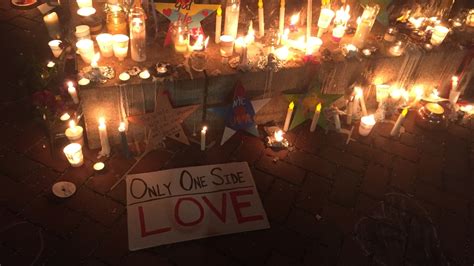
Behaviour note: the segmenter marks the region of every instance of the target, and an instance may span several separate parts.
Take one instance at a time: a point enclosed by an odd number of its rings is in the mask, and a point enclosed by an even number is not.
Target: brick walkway
[[[37,265],[320,265],[472,265],[474,261],[473,185],[474,151],[474,121],[468,128],[454,125],[444,132],[428,132],[415,127],[412,113],[405,124],[407,131],[400,139],[389,139],[390,124],[378,124],[370,137],[355,136],[356,141],[345,144],[345,138],[335,133],[323,134],[320,130],[310,135],[307,123],[291,132],[288,137],[295,146],[294,151],[275,153],[265,148],[261,139],[237,133],[224,147],[215,147],[203,155],[197,145],[187,147],[173,142],[167,142],[168,149],[152,152],[135,167],[133,173],[146,172],[185,166],[241,161],[246,161],[250,164],[258,189],[271,223],[271,229],[212,238],[153,248],[136,252],[128,252],[124,182],[109,193],[111,185],[135,162],[115,154],[106,162],[108,169],[104,174],[95,175],[90,168],[98,151],[85,150],[87,165],[79,169],[69,167],[60,149],[66,143],[60,139],[52,152],[41,128],[32,118],[30,105],[24,100],[14,101],[27,94],[15,87],[14,82],[2,85],[2,101],[0,115],[0,265],[27,265],[36,260]],[[6,0],[0,3],[0,30],[7,36],[16,37],[15,42],[0,42],[2,57],[15,60],[20,51],[47,52],[45,32],[38,11],[11,11]],[[57,200],[51,193],[51,184],[61,180],[69,180],[78,186],[77,194],[67,200]],[[14,53],[4,54],[5,48],[13,49]]]

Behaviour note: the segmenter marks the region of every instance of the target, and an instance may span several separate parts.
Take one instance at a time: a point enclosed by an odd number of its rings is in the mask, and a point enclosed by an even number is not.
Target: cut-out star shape
[[[170,19],[170,24],[165,41],[165,46],[168,46],[171,42],[171,38],[172,26],[174,22],[178,21],[182,21],[186,25],[193,35],[199,34],[203,32],[201,24],[201,21],[208,17],[212,13],[217,10],[220,5],[204,4],[196,4],[191,0],[176,0],[176,3],[156,3],[155,6],[157,11],[165,16],[169,21]]]
[[[176,108],[173,108],[167,95],[157,92],[155,108],[155,112],[136,116],[129,117],[128,120],[132,123],[144,126],[150,131],[149,133],[146,151],[150,151],[159,147],[165,137],[176,140],[177,141],[189,145],[189,141],[185,133],[181,124],[188,117],[200,106],[198,105],[188,106]]]

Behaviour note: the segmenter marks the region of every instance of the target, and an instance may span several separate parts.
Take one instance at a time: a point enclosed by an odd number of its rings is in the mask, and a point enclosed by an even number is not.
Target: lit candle
[[[89,85],[90,84],[90,80],[86,78],[81,78],[78,82],[79,85],[84,87],[85,86]]]
[[[365,40],[370,33],[371,30],[376,18],[380,8],[378,7],[380,6],[376,5],[372,7],[370,6],[366,6],[362,15],[358,20],[358,26],[353,38],[353,42],[357,47],[361,48],[364,46]]]
[[[318,52],[323,43],[323,41],[318,37],[309,37],[306,44],[306,55],[311,55],[315,53],[316,52]]]
[[[81,8],[77,10],[77,14],[82,17],[88,17],[95,14],[96,13],[96,9],[92,7],[83,7],[85,8]]]
[[[97,36],[96,39],[101,52],[102,56],[107,57],[111,57],[114,55],[113,44],[113,38],[111,34],[106,33],[102,33]]]
[[[347,106],[346,124],[351,126],[352,120],[353,113],[354,97],[350,97],[352,98],[348,101]]]
[[[350,6],[346,6],[346,8],[341,7],[336,13],[334,20],[334,26],[332,34],[332,40],[337,43],[342,39],[344,35],[346,30],[347,24],[350,18]]]
[[[119,127],[118,130],[120,135],[122,152],[123,152],[125,158],[131,158],[131,154],[129,148],[126,133],[126,124],[123,122],[121,122]]]
[[[403,54],[404,50],[403,46],[404,46],[402,41],[399,41],[394,44],[394,45],[389,48],[389,53],[394,56],[399,56]]]
[[[82,39],[89,39],[91,38],[90,33],[90,27],[86,25],[77,25],[75,29],[75,36],[78,41]]]
[[[284,139],[283,134],[284,136],[284,132],[281,130],[277,130],[279,131],[275,131],[274,134],[274,138],[276,142],[280,142],[281,143]]]
[[[119,78],[121,81],[125,81],[124,82],[129,80],[130,79],[130,75],[126,72],[122,72],[119,76]]]
[[[287,132],[289,128],[293,113],[294,107],[294,102],[291,102],[287,111],[287,113],[284,125],[283,131]]]
[[[255,39],[255,32],[253,28],[253,21],[250,21],[248,32],[246,36],[245,35],[245,40],[246,44],[250,44],[254,43]]]
[[[289,49],[286,45],[275,50],[275,56],[280,60],[284,61],[288,60],[288,59],[290,55],[289,53],[290,53]]]
[[[216,44],[220,43],[221,32],[222,28],[222,10],[221,6],[219,6],[216,13],[216,20],[215,37],[215,42]]]
[[[390,96],[393,100],[398,101],[400,100],[402,95],[401,94],[401,90],[397,88],[393,88],[390,93]]]
[[[151,75],[150,74],[148,70],[143,70],[145,71],[142,71],[139,75],[140,78],[145,80],[146,79],[150,78]]]
[[[314,132],[316,129],[319,119],[321,111],[321,103],[319,103],[316,107],[311,124],[310,128],[310,132]]]
[[[71,143],[64,148],[63,151],[72,167],[79,167],[83,165],[84,161],[82,150],[82,146],[80,144],[76,143]]]
[[[47,63],[47,67],[50,68],[56,67],[55,66],[56,64],[52,61],[50,61]]]
[[[405,108],[401,113],[398,118],[390,134],[392,136],[398,136],[400,132],[400,128],[401,128],[406,118],[408,112],[408,108]]]
[[[235,39],[237,35],[238,31],[239,18],[240,10],[240,0],[227,0],[227,2],[225,16],[224,34],[232,36]]]
[[[62,41],[60,40],[53,40],[49,42],[48,43],[48,44],[55,58],[59,58],[62,53],[63,49],[61,47]]]
[[[174,42],[174,47],[176,52],[179,53],[183,54],[188,52],[189,40],[189,36],[186,31],[185,33],[184,31],[180,33],[178,33],[178,35]]]
[[[108,138],[107,129],[105,121],[105,118],[101,117],[100,119],[99,117],[99,124],[98,128],[99,130],[99,134],[101,146],[101,151],[99,154],[102,156],[107,156],[107,158],[110,154],[110,146]]]
[[[359,99],[360,105],[361,105],[362,113],[365,116],[367,116],[367,110],[363,93],[363,91],[360,87],[356,87],[355,89],[356,93],[356,98]]]
[[[93,7],[92,2],[92,0],[76,0],[78,7],[81,8]]]
[[[92,40],[88,39],[81,39],[83,40],[79,40],[76,44],[76,46],[82,59],[85,63],[90,64],[95,54],[94,46],[94,42]]]
[[[115,57],[116,57],[120,60],[118,61],[122,61],[127,57],[128,49],[129,37],[125,35],[121,34],[115,34],[117,35],[113,35],[113,48]]]
[[[74,103],[74,104],[78,104],[79,102],[79,100],[76,88],[74,86],[73,81],[72,83],[71,81],[67,83],[68,87],[68,92],[72,99]]]
[[[248,63],[248,55],[247,44],[248,43],[244,42],[242,47],[242,51],[240,57],[240,61],[241,65],[247,65]]]
[[[201,131],[201,141],[200,143],[201,147],[201,151],[205,151],[206,149],[206,140],[207,128],[208,127],[204,126]]]
[[[321,37],[326,30],[330,25],[333,18],[335,14],[335,12],[328,8],[322,8],[318,22],[318,28],[319,26],[318,33],[317,37]]]
[[[51,12],[43,17],[44,22],[46,26],[50,37],[54,39],[60,39],[61,35],[61,30],[58,16],[56,12]]]
[[[242,52],[242,47],[244,46],[245,42],[244,38],[242,37],[240,37],[236,39],[235,42],[234,48],[236,53],[239,54],[243,53]]]
[[[432,45],[437,46],[441,44],[442,43],[449,32],[449,29],[446,27],[438,25],[434,27],[434,32],[433,30],[432,36],[430,41]]]
[[[469,12],[467,17],[466,18],[466,24],[470,27],[474,27],[474,9],[471,9]]]
[[[234,39],[232,36],[228,35],[222,35],[220,39],[220,53],[222,57],[230,57],[233,55]]]
[[[374,116],[375,115],[371,115],[369,116],[364,116],[361,118],[361,122],[359,128],[359,134],[362,136],[368,136],[376,123]]]
[[[102,162],[98,162],[93,165],[93,169],[97,172],[100,172],[104,170],[105,166],[106,165]]]
[[[70,119],[70,115],[67,113],[63,113],[65,114],[61,115],[60,120],[63,122],[68,121]]]
[[[306,38],[307,43],[312,35],[312,14],[313,16],[312,7],[312,0],[308,0],[307,5],[307,19],[306,24],[307,22],[306,37]],[[320,37],[319,35],[318,37]]]
[[[283,36],[284,32],[285,18],[285,0],[281,0],[280,5],[279,23],[279,32],[280,36]]]
[[[456,106],[461,93],[460,89],[459,91],[458,89],[458,85],[459,79],[457,76],[453,76],[452,78],[450,94],[449,95],[449,99],[450,103],[454,106]]]
[[[258,8],[259,26],[259,36],[260,38],[264,37],[264,13],[263,4],[263,0],[259,0],[258,3]]]
[[[98,68],[98,62],[100,59],[100,53],[96,53],[93,58],[91,63],[91,67],[94,68]]]
[[[77,143],[83,145],[83,128],[80,126],[76,125],[75,121],[74,120],[70,120],[69,124],[69,128],[66,129],[65,134],[68,139],[71,143]]]
[[[129,14],[130,20],[129,26],[130,32],[130,52],[132,60],[136,62],[142,62],[146,61],[146,30],[145,15],[143,10],[140,6],[141,1],[135,1],[135,3],[138,3],[138,7],[134,7]]]

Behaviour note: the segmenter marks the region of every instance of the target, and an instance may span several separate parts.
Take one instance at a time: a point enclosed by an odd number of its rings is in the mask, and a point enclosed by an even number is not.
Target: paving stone
[[[38,196],[32,191],[22,184],[4,176],[0,176],[0,206],[4,206],[8,207],[11,211],[17,212],[23,209],[33,198]]]
[[[237,148],[235,154],[232,156],[234,157],[236,161],[245,161],[249,163],[249,165],[254,165],[255,162],[259,159],[260,159],[263,153],[265,147],[264,146],[263,141],[255,137],[243,136],[242,139],[240,146]]]
[[[299,209],[293,208],[290,213],[286,224],[290,229],[308,237],[318,239],[322,238],[321,233],[321,229],[322,215],[316,214],[312,214]]]
[[[360,193],[357,199],[355,210],[357,214],[357,215],[362,216],[362,215],[369,216],[373,215],[375,210],[381,206],[381,201],[370,197],[364,193]]]
[[[279,160],[275,162],[271,157],[266,156],[262,156],[262,157],[256,164],[256,168],[262,171],[283,179],[294,184],[300,184],[303,182],[306,172],[300,168],[288,163],[284,161]]]
[[[400,143],[405,145],[413,147],[417,147],[417,145],[421,140],[418,136],[413,134],[407,133],[402,133],[400,137]]]
[[[467,227],[465,218],[460,216],[455,215],[448,212],[444,212],[440,220],[440,230],[439,228],[440,240],[441,246],[444,251],[448,257],[460,258],[464,256],[467,245]]]
[[[315,173],[323,177],[331,178],[335,169],[335,165],[326,160],[316,156],[303,152],[299,151],[295,151],[290,153],[288,157],[288,161],[295,165]]]
[[[62,150],[67,144],[67,141],[65,140],[56,141],[55,144],[54,150],[52,151],[49,143],[45,140],[42,140],[36,144],[27,152],[27,156],[32,159],[43,164],[48,167],[53,169],[58,172],[65,172],[66,168],[70,167],[64,154]]]
[[[205,158],[203,157],[199,147],[194,146],[190,146],[185,149],[178,152],[173,155],[172,160],[168,161],[164,168],[165,169],[181,168],[182,167],[195,166],[204,165],[205,163]]]
[[[223,145],[219,145],[221,144],[216,142],[214,146],[204,152],[202,152],[202,156],[205,157],[205,160],[207,164],[218,164],[230,162],[233,154],[241,144],[241,142],[240,138],[235,137],[230,139]]]
[[[40,165],[24,156],[15,152],[3,152],[0,156],[0,169],[1,173],[14,179],[18,181],[23,181],[33,170],[38,169]]]
[[[85,160],[83,166],[79,167],[70,167],[62,174],[58,180],[59,181],[66,181],[74,183],[76,186],[80,186],[84,184],[90,177],[94,175],[93,165],[94,163],[88,160]]]
[[[335,180],[334,187],[332,191],[329,199],[341,205],[348,207],[354,207],[355,205],[357,195],[359,189],[360,177],[348,170],[340,169],[335,176]]]
[[[312,240],[309,239],[306,234],[298,234],[293,231],[283,227],[276,225],[272,225],[270,229],[265,231],[274,244],[271,245],[272,249],[283,255],[287,256],[299,261],[303,259],[305,250],[306,247],[312,243]]]
[[[98,248],[94,251],[93,255],[101,260],[113,265],[117,265],[121,262],[123,257],[129,254],[128,246],[127,223],[127,218],[124,214],[119,220],[105,235],[101,240]]]
[[[263,204],[266,211],[267,215],[271,221],[282,222],[286,220],[292,204],[295,199],[297,191],[296,187],[286,182],[277,179],[273,184],[271,188],[268,192],[263,200]]]
[[[416,164],[410,162],[402,159],[397,159],[394,161],[390,184],[400,190],[410,194],[414,194],[415,185],[415,181],[417,173]]]
[[[39,232],[41,228],[29,222],[25,221],[19,221],[6,227],[4,231],[1,234],[1,241],[3,245],[10,248],[18,253],[28,257],[28,260],[31,264],[31,255],[36,254],[40,248],[40,237]]]
[[[420,157],[420,161],[418,164],[418,178],[425,182],[438,187],[442,187],[442,173],[444,166],[444,161],[443,157],[437,156],[429,156],[424,154]]]
[[[251,169],[253,177],[254,180],[257,188],[261,195],[263,195],[269,190],[275,179],[275,177],[264,172],[260,171],[256,169]]]
[[[326,202],[330,192],[331,186],[327,180],[323,178],[313,174],[309,174],[305,181],[299,194],[296,201],[296,206],[312,213],[317,214],[321,214],[323,206]]]
[[[124,205],[126,205],[126,183],[125,181],[126,180],[122,181],[111,191],[106,195],[109,196],[109,197],[119,202]]]
[[[390,149],[392,153],[404,159],[415,162],[419,160],[419,155],[417,149],[412,147],[407,146],[399,143],[394,142],[390,145]]]
[[[334,249],[330,248],[318,243],[316,243],[309,247],[306,253],[306,255],[304,259],[304,265],[310,266],[319,265],[323,266],[336,265],[338,258],[339,253],[338,251],[334,252]]]
[[[106,231],[106,228],[98,223],[95,222],[88,219],[83,219],[79,225],[71,234],[69,241],[72,245],[68,248],[74,249],[74,251],[79,257],[84,258],[89,257],[97,248],[101,239],[103,238]]]
[[[361,188],[362,191],[376,198],[382,198],[387,191],[388,186],[389,182],[389,170],[379,165],[372,163],[368,166]]]
[[[276,265],[274,266],[283,265],[299,265],[299,263],[295,260],[286,256],[282,255],[277,252],[272,252],[266,264],[264,265]]]
[[[170,160],[173,154],[170,152],[162,150],[156,150],[149,153],[131,170],[130,174],[144,173],[149,172],[153,172],[161,170],[166,163]],[[113,167],[117,164],[113,163]],[[119,161],[123,162],[123,159]],[[127,164],[125,165],[129,166],[131,165]]]
[[[356,214],[353,209],[351,209],[329,202],[327,202],[323,210],[323,217],[325,221],[330,223],[336,225],[338,229],[346,235],[353,232],[358,218]]]
[[[36,123],[28,123],[26,128],[23,129],[19,136],[14,139],[13,138],[14,148],[15,150],[21,153],[24,153],[31,148],[38,142],[46,137],[46,134],[44,129],[40,124],[35,122]]]
[[[365,166],[364,162],[361,158],[357,157],[354,156],[346,152],[340,151],[336,149],[331,147],[331,148],[324,149],[321,153],[322,157],[337,165],[346,167],[347,168],[360,173],[364,171],[365,170]]]
[[[390,134],[392,130],[394,125],[390,123],[377,123],[373,130],[373,132],[379,135],[380,136],[389,138],[391,137]]]
[[[318,154],[323,147],[326,146],[326,140],[327,136],[328,135],[324,134],[323,130],[316,130],[316,131],[312,133],[308,131],[304,130],[298,135],[298,137],[296,141],[296,148],[303,151],[313,154]]]
[[[216,248],[237,261],[241,262],[246,265],[263,265],[270,252],[273,243],[269,241],[268,233],[263,230],[262,231],[248,232],[224,236],[215,237]]]
[[[448,133],[457,138],[464,139],[468,140],[472,138],[472,132],[468,129],[458,125],[454,124],[450,124],[448,128]]]
[[[441,156],[444,150],[443,143],[439,141],[434,140],[423,137],[421,142],[419,143],[418,144],[419,149],[424,153],[432,155],[437,155]]]
[[[359,142],[351,141],[345,148],[346,151],[354,156],[362,158],[364,160],[368,161],[372,159],[374,151],[374,149],[370,146],[366,144]]]
[[[131,266],[142,265],[151,264],[167,266],[168,265],[173,265],[165,258],[160,257],[149,252],[143,251],[138,251],[132,253],[124,258],[120,265],[127,266]],[[196,261],[197,265],[199,265],[198,261],[197,263]]]
[[[362,266],[369,265],[369,259],[368,254],[365,253],[357,242],[352,236],[347,236],[344,240],[340,256],[339,257],[338,266],[354,266],[358,265]]]
[[[48,168],[44,167],[40,167],[32,171],[25,179],[21,180],[33,193],[38,194],[47,191],[48,194],[51,190],[52,186],[58,178],[60,174]]]

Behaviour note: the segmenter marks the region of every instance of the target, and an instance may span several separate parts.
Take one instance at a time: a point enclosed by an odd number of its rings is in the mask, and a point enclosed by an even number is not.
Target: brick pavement
[[[86,150],[86,165],[78,170],[69,167],[63,157],[50,154],[60,154],[61,141],[52,153],[40,126],[31,117],[32,110],[24,99],[28,92],[17,90],[14,82],[8,82],[2,89],[0,127],[0,265],[28,265],[33,261],[40,265],[332,265],[474,265],[473,183],[474,161],[473,122],[467,127],[455,125],[442,132],[430,132],[414,127],[412,115],[407,122],[407,132],[394,140],[387,135],[387,125],[379,124],[369,137],[354,136],[356,140],[345,146],[343,137],[333,132],[325,134],[320,130],[313,134],[308,133],[309,124],[304,124],[290,133],[295,149],[290,152],[275,153],[265,148],[261,139],[238,133],[223,147],[215,147],[203,154],[196,145],[188,147],[171,142],[168,149],[152,152],[135,167],[134,173],[153,171],[175,167],[237,161],[248,161],[271,224],[271,229],[217,237],[129,252],[126,231],[125,186],[123,182],[113,190],[108,191],[114,183],[135,161],[122,158],[116,151],[107,162],[108,170],[102,174],[94,174],[90,167],[97,151]],[[5,58],[13,61],[21,52],[43,53],[47,50],[43,27],[38,27],[41,18],[36,11],[14,11],[3,0],[0,9],[0,28],[6,35],[18,38],[15,46],[10,42],[1,42],[0,47],[15,50]],[[58,180],[69,180],[79,187],[75,196],[67,200],[57,200],[50,192],[51,185]]]

